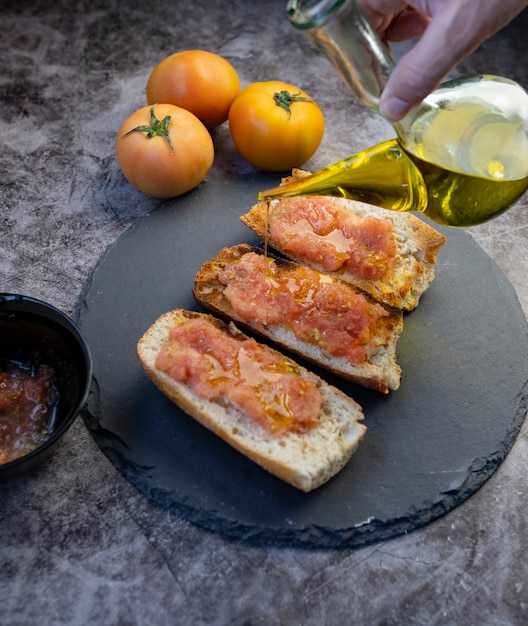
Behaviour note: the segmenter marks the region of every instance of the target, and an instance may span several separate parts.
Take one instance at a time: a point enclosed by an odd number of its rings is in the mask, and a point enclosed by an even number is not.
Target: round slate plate
[[[242,242],[260,243],[238,219],[254,203],[257,192],[274,180],[259,177],[207,183],[185,196],[165,204],[122,235],[101,258],[79,301],[77,319],[94,355],[94,383],[85,420],[99,446],[126,478],[155,502],[205,528],[230,536],[260,543],[317,547],[359,546],[406,533],[441,516],[465,500],[486,481],[508,453],[525,417],[527,402],[528,360],[527,324],[514,291],[495,263],[462,231],[444,230],[448,241],[441,253],[435,281],[415,311],[407,315],[397,351],[403,374],[401,389],[386,396],[317,372],[362,404],[368,431],[362,444],[345,469],[328,483],[307,495],[271,476],[191,419],[162,395],[141,371],[135,355],[136,341],[160,314],[177,307],[200,310],[191,295],[194,276],[200,265],[224,247]]]

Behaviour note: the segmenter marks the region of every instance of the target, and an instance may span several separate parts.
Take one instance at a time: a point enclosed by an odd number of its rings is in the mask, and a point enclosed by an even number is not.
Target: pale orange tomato
[[[324,116],[318,104],[298,87],[279,81],[269,81],[252,83],[241,91],[232,104],[229,114],[229,128],[236,147],[243,157],[256,167],[266,170],[284,172],[301,166],[314,154],[321,142],[324,132]]]
[[[240,90],[240,80],[234,67],[224,58],[214,53],[202,50],[185,50],[171,55],[161,61],[152,71],[147,82],[146,92],[148,104],[163,103],[173,104],[193,112],[210,130],[227,120],[230,106]]]
[[[160,104],[141,108],[128,117],[119,130],[115,145],[117,161],[124,175],[131,184],[144,193],[157,198],[168,198],[178,196],[192,189],[202,182],[212,166],[214,158],[214,148],[212,139],[207,129],[197,117],[185,109],[168,104]]]

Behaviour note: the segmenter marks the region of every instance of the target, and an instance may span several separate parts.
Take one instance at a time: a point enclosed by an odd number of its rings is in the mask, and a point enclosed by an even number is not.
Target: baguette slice
[[[372,216],[389,221],[392,225],[396,246],[395,265],[393,271],[379,279],[368,279],[352,274],[341,267],[335,274],[345,281],[373,297],[383,304],[406,311],[412,310],[418,305],[420,297],[429,287],[434,278],[437,255],[447,240],[444,235],[411,213],[392,211],[354,200],[334,197],[327,197],[328,203],[335,203],[361,218]],[[251,210],[240,218],[242,222],[257,234],[264,241],[266,237],[268,202],[262,201],[253,206]],[[268,234],[268,245],[294,261],[325,272],[323,267],[303,256],[294,254],[284,248],[280,241],[273,240]],[[290,199],[270,201],[268,220],[273,221],[273,210],[278,204]],[[305,200],[308,204],[313,197],[304,196]]]
[[[263,325],[242,318],[233,308],[224,294],[225,285],[219,281],[218,274],[225,266],[237,261],[243,255],[248,252],[264,253],[261,249],[245,244],[240,244],[229,248],[224,248],[211,260],[203,264],[196,274],[193,294],[198,303],[216,315],[235,322],[244,330],[256,332],[261,336],[275,343],[279,349],[285,349],[309,362],[324,368],[339,376],[362,386],[384,393],[398,389],[401,378],[401,369],[396,360],[396,345],[403,329],[403,315],[401,311],[385,309],[387,314],[380,319],[369,342],[367,360],[359,364],[353,363],[343,356],[333,356],[314,343],[299,340],[289,328],[287,323]],[[274,258],[280,273],[299,267],[298,263],[282,258]],[[345,287],[350,289],[355,293],[360,293],[348,284],[342,283]],[[336,281],[340,279],[325,276],[326,279]],[[361,294],[361,298],[369,299]]]
[[[177,309],[166,313],[156,320],[139,340],[137,346],[137,354],[144,371],[160,390],[189,415],[259,465],[284,481],[303,491],[308,492],[323,484],[343,468],[354,452],[367,430],[361,422],[364,416],[361,407],[354,401],[339,390],[281,355],[282,359],[291,362],[303,378],[312,381],[323,395],[319,423],[303,433],[291,432],[279,436],[270,434],[236,406],[224,399],[212,400],[199,397],[185,384],[176,380],[156,368],[156,357],[167,340],[169,328],[184,323],[190,318],[200,316],[209,320],[219,328],[240,340],[248,338],[232,324],[228,325],[213,316],[181,309]],[[277,353],[267,346],[261,346],[264,350]]]

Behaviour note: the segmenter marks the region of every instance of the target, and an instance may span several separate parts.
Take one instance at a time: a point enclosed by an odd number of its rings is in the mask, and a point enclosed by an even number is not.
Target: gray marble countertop
[[[35,472],[0,485],[0,624],[10,625],[285,624],[321,625],[362,624],[507,625],[528,623],[528,551],[527,430],[525,425],[506,459],[485,485],[463,504],[436,521],[410,534],[359,549],[311,550],[250,546],[202,529],[154,505],[125,480],[98,448],[80,417],[51,458]],[[277,79],[299,85],[320,102],[327,122],[324,140],[307,167],[319,168],[393,135],[385,122],[357,103],[328,64],[286,22],[284,0],[262,2],[160,1],[152,5],[137,0],[77,2],[73,0],[4,0],[0,6],[0,291],[21,293],[43,299],[72,315],[81,290],[103,251],[137,220],[155,209],[160,203],[139,193],[123,179],[114,157],[114,137],[124,117],[144,104],[146,77],[161,58],[182,48],[204,48],[225,56],[235,65],[243,82]],[[469,231],[479,245],[495,260],[515,289],[524,313],[528,313],[528,199],[525,194],[503,217]],[[528,87],[528,16],[526,12],[457,67],[453,75],[493,73],[509,77]],[[225,124],[213,132],[217,158],[207,180],[224,179],[253,170],[235,151]]]

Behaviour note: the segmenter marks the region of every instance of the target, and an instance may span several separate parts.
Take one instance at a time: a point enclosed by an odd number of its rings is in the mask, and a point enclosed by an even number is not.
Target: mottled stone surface
[[[49,461],[34,473],[0,485],[0,624],[315,624],[364,624],[521,625],[528,619],[528,542],[526,472],[528,453],[526,424],[503,465],[474,496],[443,518],[409,535],[358,550],[309,551],[246,546],[200,529],[152,505],[123,479],[101,452],[79,418]],[[206,1],[142,3],[138,1],[3,0],[0,10],[0,290],[27,294],[51,302],[69,314],[100,255],[127,227],[159,205],[126,184],[114,159],[114,136],[124,117],[144,104],[145,80],[157,60],[181,48],[205,48],[223,55],[236,66],[244,83],[277,78],[297,84],[319,100],[327,119],[325,139],[308,167],[323,166],[391,135],[387,125],[357,104],[328,65],[286,23],[283,0],[258,3]],[[528,310],[528,228],[526,195],[504,216],[470,233],[497,262],[513,285],[525,314]],[[508,76],[528,87],[527,12],[458,67],[454,75],[487,72]],[[237,155],[225,125],[214,132],[217,159],[208,179],[224,179],[253,169]],[[475,316],[487,297],[485,293],[475,306]]]

